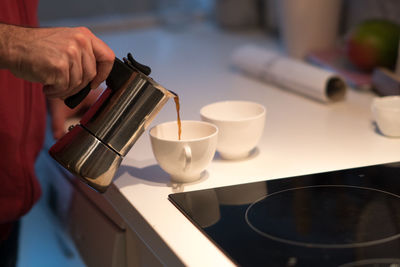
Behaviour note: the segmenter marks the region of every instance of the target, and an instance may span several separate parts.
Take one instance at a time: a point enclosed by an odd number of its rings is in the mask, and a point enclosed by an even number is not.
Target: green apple
[[[396,63],[399,44],[400,30],[400,26],[390,21],[382,19],[371,19],[362,22],[355,27],[350,33],[346,43],[347,49],[347,56],[350,62],[363,71],[371,71],[376,67],[386,67],[392,69],[394,68]]]

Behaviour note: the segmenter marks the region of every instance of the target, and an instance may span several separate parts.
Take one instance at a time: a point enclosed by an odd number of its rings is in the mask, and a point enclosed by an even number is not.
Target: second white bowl
[[[216,102],[203,107],[200,111],[200,113],[202,120],[215,124],[219,130],[217,148],[217,150],[222,158],[227,159],[239,159],[247,157],[252,150],[256,147],[262,135],[265,123],[266,113],[266,108],[262,105],[254,102],[244,101],[224,101],[222,102]]]
[[[391,137],[400,137],[400,96],[386,96],[380,97],[374,99],[372,103],[371,108],[374,119],[376,122],[380,131],[385,135]]]

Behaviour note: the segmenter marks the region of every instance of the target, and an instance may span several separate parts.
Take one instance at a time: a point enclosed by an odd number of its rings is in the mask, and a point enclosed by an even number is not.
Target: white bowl
[[[218,139],[217,150],[222,158],[227,159],[239,159],[246,158],[257,145],[262,135],[265,123],[266,113],[266,108],[262,105],[254,102],[244,101],[225,101],[221,102],[216,102],[203,107],[200,111],[201,119],[217,126],[219,130]]]
[[[379,97],[374,99],[371,106],[373,117],[378,126],[379,130],[385,135],[391,137],[400,137],[400,96],[385,96],[383,97]]]

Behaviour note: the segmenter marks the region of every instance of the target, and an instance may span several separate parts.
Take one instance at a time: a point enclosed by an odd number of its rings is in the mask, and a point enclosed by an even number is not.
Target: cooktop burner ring
[[[318,243],[298,241],[280,237],[264,231],[260,229],[252,223],[249,217],[250,211],[259,203],[268,199],[276,196],[280,194],[291,193],[297,190],[303,190],[320,189],[318,188],[327,189],[342,189],[344,188],[354,190],[360,190],[369,193],[374,193],[383,194],[390,197],[394,198],[400,201],[400,196],[389,192],[373,188],[357,186],[345,185],[317,185],[313,186],[297,187],[279,191],[269,194],[257,200],[250,205],[246,210],[245,215],[245,219],[249,227],[260,235],[273,240],[287,244],[311,248],[341,249],[350,248],[362,247],[376,245],[384,243],[400,238],[400,228],[395,234],[381,238],[361,242],[343,243]]]
[[[370,266],[383,266],[380,264],[384,264],[384,266],[396,267],[400,266],[400,259],[398,258],[376,258],[371,259],[368,259],[352,262],[340,265],[339,267],[355,267],[360,266],[364,267],[369,265]]]

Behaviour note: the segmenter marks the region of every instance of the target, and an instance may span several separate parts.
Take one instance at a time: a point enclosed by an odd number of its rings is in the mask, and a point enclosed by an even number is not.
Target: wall
[[[80,20],[84,22],[87,21],[96,23],[96,21],[114,21],[122,18],[123,20],[132,19],[137,20],[137,18],[154,16],[160,13],[162,8],[178,8],[182,10],[196,10],[203,14],[208,13],[212,7],[213,0],[111,0],[69,0],[65,1],[59,0],[40,0],[38,12],[41,24],[45,26],[60,26],[61,23],[67,26],[77,26],[72,22]]]
[[[78,0],[69,0],[65,1],[57,0],[40,0],[38,13],[40,21],[42,22],[75,18],[80,18],[80,19],[105,16],[119,15],[140,14],[148,13],[155,9],[156,0]]]

